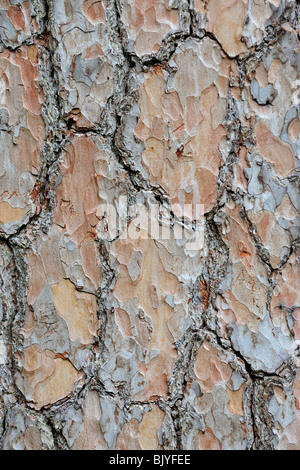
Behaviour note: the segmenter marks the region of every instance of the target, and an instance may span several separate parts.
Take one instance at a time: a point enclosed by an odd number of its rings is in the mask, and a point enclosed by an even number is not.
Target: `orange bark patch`
[[[7,15],[16,29],[19,30],[24,30],[25,26],[25,19],[23,14],[21,10],[18,6],[11,6],[7,11]]]
[[[287,176],[294,170],[295,166],[295,160],[293,152],[289,144],[284,143],[278,138],[273,135],[269,130],[266,125],[260,122],[256,126],[256,136],[257,148],[260,153],[265,159],[274,164],[275,171],[279,176],[283,178]]]
[[[89,0],[85,2],[84,1],[82,8],[84,14],[89,20],[93,24],[101,23],[105,24],[105,12],[102,3],[102,1]]]

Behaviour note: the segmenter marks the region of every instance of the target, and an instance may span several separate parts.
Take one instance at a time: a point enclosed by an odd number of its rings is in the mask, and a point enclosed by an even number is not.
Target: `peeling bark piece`
[[[218,175],[218,168],[221,162],[220,149],[226,133],[223,123],[225,117],[229,67],[229,62],[223,58],[220,49],[212,40],[206,38],[199,42],[191,39],[176,50],[169,64],[175,70],[170,76],[163,67],[157,66],[152,72],[144,75],[142,84],[139,88],[139,98],[138,103],[140,111],[137,124],[134,129],[134,134],[144,145],[142,156],[142,164],[143,170],[151,184],[161,186],[174,204],[191,203],[194,196],[195,202],[204,205],[205,212],[210,210],[216,202],[217,196],[216,184]],[[128,136],[127,142],[132,142],[132,136]]]
[[[224,293],[224,302],[221,307],[221,324],[223,324],[224,332],[226,335],[226,329],[234,323],[238,325],[248,325],[251,330],[256,332],[259,323],[266,313],[267,291],[267,269],[257,255],[256,248],[249,231],[247,223],[241,219],[239,206],[231,207],[226,206],[226,213],[229,217],[224,228],[224,241],[228,244],[232,267],[229,277],[230,281],[227,288]]]
[[[96,310],[96,300],[94,296],[86,293],[77,292],[74,285],[69,280],[62,280],[59,284],[55,284],[51,287],[54,305],[58,313],[67,323],[71,342],[79,338],[84,346],[92,343],[93,338],[96,334],[95,328],[92,328],[90,316],[92,318],[94,313]]]
[[[22,366],[22,378],[19,378],[18,385],[24,394],[27,400],[32,403],[33,407],[38,410],[47,405],[52,404],[62,399],[64,399],[72,393],[75,383],[83,378],[74,367],[69,360],[59,358],[51,351],[46,349],[43,352],[37,344],[25,349],[21,360]]]
[[[234,57],[247,50],[246,44],[241,41],[242,37],[244,21],[245,20],[248,4],[248,0],[210,0],[206,1],[195,1],[195,8],[196,12],[200,12],[205,15],[206,23],[204,23],[205,30],[214,34],[214,35],[224,50],[230,57]]]
[[[30,411],[21,405],[16,405],[8,412],[7,421],[8,426],[3,439],[3,450],[54,450],[54,441],[53,436],[46,422],[46,419],[36,415],[30,409]]]
[[[290,331],[293,330],[296,341],[300,340],[300,298],[299,294],[300,290],[298,267],[298,263],[295,254],[293,254],[282,270],[274,276],[275,286],[272,294],[272,298],[270,306],[271,313],[274,325],[281,328],[286,331],[286,334],[290,334]]]
[[[184,0],[177,6],[166,0],[161,1],[155,0],[144,1],[138,0],[134,0],[131,2],[120,0],[120,17],[124,28],[126,32],[126,47],[129,52],[134,52],[137,56],[141,57],[152,54],[156,54],[170,36],[186,30],[184,11],[182,7],[186,4]]]
[[[157,434],[162,425],[164,417],[164,413],[159,407],[154,407],[153,409],[144,415],[141,423],[139,426],[140,437],[139,438],[139,442],[142,450],[150,450],[157,449],[159,442]]]
[[[95,293],[101,279],[99,268],[99,258],[95,241],[97,233],[97,225],[100,219],[97,215],[98,207],[101,203],[97,181],[101,181],[103,176],[96,166],[101,164],[101,153],[98,149],[96,143],[102,141],[91,138],[77,137],[66,148],[65,157],[62,163],[61,168],[63,179],[57,190],[57,207],[54,217],[54,221],[63,231],[64,244],[60,249],[60,255],[65,267],[66,275],[80,288],[84,287]],[[83,158],[86,170],[82,171]],[[104,158],[105,150],[102,156]]]
[[[274,417],[275,423],[274,432],[278,437],[278,444],[277,446],[278,450],[300,450],[299,422],[300,418],[299,407],[300,400],[299,381],[299,370],[298,368],[293,386],[284,389],[280,389],[280,393],[275,393],[269,406],[269,409]]]
[[[245,427],[244,402],[245,379],[236,371],[232,367],[229,362],[230,356],[225,354],[220,348],[215,346],[208,341],[204,341],[196,352],[191,381],[188,385],[183,402],[183,404],[189,404],[190,408],[185,411],[187,415],[183,439],[184,449],[203,450],[222,450],[231,449],[240,450],[245,449],[246,443]]]
[[[73,386],[77,381],[77,371],[82,371],[92,352],[92,345],[97,336],[100,325],[97,316],[97,308],[96,294],[102,278],[99,255],[96,239],[98,235],[98,226],[108,205],[114,203],[122,189],[122,184],[117,188],[112,181],[116,178],[124,178],[123,171],[112,162],[109,150],[104,144],[103,140],[97,137],[75,137],[67,146],[61,164],[61,177],[57,189],[56,205],[53,216],[53,223],[47,234],[37,236],[28,254],[28,308],[22,333],[23,337],[24,356],[20,384],[26,395],[34,401],[36,407],[40,408],[67,397],[73,391]],[[34,360],[46,363],[42,368],[49,367],[49,374],[39,382],[39,365],[29,373],[24,362],[31,350],[35,350]],[[68,379],[63,388],[56,392],[56,383],[64,372]],[[48,391],[48,383],[54,387],[54,396]],[[37,343],[42,350],[36,351]],[[82,372],[78,372],[81,378]]]
[[[279,22],[284,22],[281,15],[291,10],[288,9],[294,5],[291,0],[278,1],[250,0],[195,0],[194,5],[198,18],[199,25],[207,31],[213,33],[223,48],[230,57],[234,57],[245,54],[252,47],[260,44],[267,38],[269,31],[268,27],[276,28]]]
[[[205,433],[199,433],[198,440],[198,450],[220,450],[222,449],[220,441],[216,438],[212,431],[208,428],[207,427]]]
[[[272,323],[269,314],[267,314],[259,326],[256,334],[251,331],[246,324],[240,327],[234,328],[231,338],[232,343],[235,349],[239,351],[251,365],[255,371],[262,371],[270,373],[279,369],[284,363],[288,361],[292,353],[293,341],[291,337],[285,335],[280,328],[275,328]]]
[[[132,411],[130,418],[123,426],[117,438],[117,450],[162,450],[162,434],[168,435],[170,444],[175,436],[172,422],[166,413],[155,404],[149,404],[143,407],[136,405]]]
[[[279,224],[276,212],[274,214],[268,211],[262,210],[255,214],[249,211],[249,217],[256,227],[258,233],[264,246],[270,252],[270,264],[275,268],[283,261],[285,256],[290,250],[290,246],[292,241],[289,232]]]
[[[295,93],[296,83],[299,78],[299,71],[296,62],[293,57],[293,52],[299,52],[299,42],[293,33],[285,32],[272,50],[272,54],[268,49],[256,66],[256,77],[259,70],[264,70],[264,79],[260,78],[260,83],[254,78],[244,88],[247,105],[240,108],[242,118],[245,123],[248,121],[255,137],[256,149],[260,156],[272,165],[277,176],[282,179],[290,176],[298,165],[297,161],[299,153],[298,138],[293,132],[293,126],[297,127],[298,113],[296,107]],[[259,161],[258,155],[254,152],[248,156],[248,161]],[[244,121],[246,115],[247,121]]]
[[[35,185],[37,181],[37,175],[41,166],[41,152],[45,137],[45,125],[41,114],[43,101],[43,94],[39,83],[40,77],[35,56],[37,52],[36,46],[29,47],[22,47],[16,52],[3,51],[0,55],[0,76],[2,123],[0,131],[0,137],[3,150],[0,175],[1,183],[0,206],[0,227],[3,235],[11,235],[21,226],[26,223],[32,215],[40,210],[35,195]]]
[[[275,371],[291,357],[293,339],[284,321],[278,321],[278,315],[272,317],[268,309],[268,296],[271,289],[267,267],[257,254],[257,250],[249,233],[248,223],[241,219],[238,207],[232,208],[227,207],[226,211],[230,218],[226,225],[226,233],[224,237],[228,244],[232,263],[232,267],[224,284],[227,288],[224,293],[223,300],[218,299],[219,318],[224,337],[229,336],[234,348],[242,354],[255,370],[262,370],[266,372]],[[278,234],[273,241],[276,251],[278,246],[282,248],[282,237],[279,244]],[[270,263],[275,262],[274,252],[271,251]],[[271,230],[276,229],[276,225],[272,224]],[[262,240],[267,245],[266,240]]]
[[[170,331],[170,322],[175,312],[164,301],[164,296],[169,293],[174,295],[180,288],[178,280],[174,274],[165,270],[164,265],[164,258],[169,256],[165,249],[159,249],[151,239],[144,240],[139,239],[133,245],[131,240],[115,242],[112,248],[112,252],[120,264],[118,268],[119,274],[113,293],[114,297],[115,313],[109,320],[109,333],[107,337],[107,346],[114,347],[115,354],[109,358],[103,372],[110,372],[113,382],[120,380],[128,382],[134,400],[145,400],[155,396],[160,397],[166,397],[168,392],[167,382],[170,377],[176,357],[176,352],[173,344],[174,340]],[[140,275],[136,281],[131,280],[126,266],[131,256],[133,247],[143,254]],[[157,377],[154,383],[152,376]]]
[[[232,371],[229,365],[219,359],[217,352],[209,343],[203,343],[197,352],[195,359],[194,371],[201,390],[204,393],[210,393],[216,385],[223,382],[227,382],[231,378]]]
[[[263,0],[250,0],[248,6],[247,15],[243,30],[243,35],[248,48],[261,44],[268,35],[269,27],[276,28],[280,22],[284,24],[284,20],[281,15],[286,11],[288,17],[289,8],[294,5],[291,0],[267,0],[266,2]]]
[[[112,397],[103,395],[95,390],[88,389],[80,407],[74,407],[74,404],[68,407],[65,414],[65,420],[63,430],[63,434],[71,450],[87,450],[91,449],[96,450],[115,449],[118,436],[122,429],[124,424],[124,415],[123,411],[124,403],[119,397]],[[60,419],[58,412],[58,420]]]
[[[105,343],[106,350],[104,363],[99,373],[100,378],[110,390],[115,391],[119,382],[123,382],[134,402],[164,398],[168,396],[168,385],[177,356],[175,343],[184,332],[184,323],[188,319],[189,283],[196,279],[201,265],[200,252],[185,259],[187,243],[183,238],[178,242],[174,236],[174,231],[170,229],[170,239],[154,239],[145,231],[145,227],[135,233],[134,219],[128,226],[127,231],[120,239],[112,242],[110,248],[110,264],[116,280],[113,284],[110,295],[104,299],[105,310],[112,312],[107,319]],[[131,210],[139,210],[137,203]],[[168,301],[171,296],[172,302]],[[113,350],[113,354],[108,353]]]
[[[257,149],[262,156],[264,158],[274,164],[274,168],[276,173],[279,177],[283,178],[291,174],[295,167],[295,158],[291,146],[286,143],[282,142],[277,138],[275,138],[265,125],[260,122],[256,127],[255,131],[257,142]],[[283,160],[282,155],[285,155]]]
[[[30,1],[17,1],[5,0],[0,3],[0,21],[1,25],[0,34],[0,40],[7,46],[12,45],[15,47],[19,46],[27,39],[31,37],[31,20]]]
[[[264,87],[260,87],[255,79],[254,78],[251,82],[251,93],[253,98],[257,101],[259,105],[263,105],[272,104],[272,103],[276,97],[277,93],[273,86],[270,84],[268,84]]]
[[[87,395],[85,400],[83,412],[83,416],[82,423],[80,427],[80,431],[74,442],[72,446],[72,450],[96,450],[107,449],[107,444],[101,428],[101,419],[102,415],[99,397],[96,391],[90,391]]]
[[[123,412],[124,402],[118,397],[103,396],[99,391],[89,389],[87,392],[81,407],[77,409],[70,405],[64,412],[65,419],[63,431],[64,436],[68,443],[71,450],[100,450],[113,448],[119,450],[130,450],[161,449],[161,431],[166,432],[165,428],[167,420],[167,415],[155,404],[136,405],[129,410],[126,419]]]
[[[77,128],[92,128],[100,124],[100,114],[104,110],[108,100],[114,94],[114,65],[116,61],[110,53],[109,32],[106,16],[107,1],[61,0],[54,2],[53,11],[54,18],[53,23],[53,32],[58,42],[56,53],[59,58],[59,65],[58,72],[60,83],[60,93],[63,100],[65,117],[68,117],[70,126]]]

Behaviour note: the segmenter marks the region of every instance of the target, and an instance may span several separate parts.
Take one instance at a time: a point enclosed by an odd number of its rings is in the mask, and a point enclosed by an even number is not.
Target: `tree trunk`
[[[299,413],[300,392],[297,353],[300,337],[298,258],[299,224],[299,2],[292,0],[1,0],[0,5],[0,130],[1,134],[0,191],[1,298],[0,321],[0,444],[2,449],[159,449],[172,450],[231,449],[300,449]]]

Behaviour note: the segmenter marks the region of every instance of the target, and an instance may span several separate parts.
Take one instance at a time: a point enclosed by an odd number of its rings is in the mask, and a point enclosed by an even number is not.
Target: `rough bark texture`
[[[300,339],[299,281],[297,244],[299,235],[299,1],[291,0],[0,0],[0,121],[1,143],[0,176],[0,262],[1,282],[0,313],[0,446],[4,449],[300,449],[300,374],[297,361],[297,346]],[[140,237],[103,236],[109,225],[104,205],[117,204],[122,195],[128,201],[126,226],[130,226],[143,205],[160,204],[160,221],[171,228],[169,236],[158,240]],[[173,208],[196,193],[204,207],[205,237],[203,248],[193,251],[174,236],[174,227],[181,217]]]

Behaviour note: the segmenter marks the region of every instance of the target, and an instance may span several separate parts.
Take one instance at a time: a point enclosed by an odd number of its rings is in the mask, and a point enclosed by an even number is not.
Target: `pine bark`
[[[290,0],[1,0],[0,5],[0,281],[0,445],[2,450],[109,449],[223,450],[300,449],[299,303],[299,105],[300,101],[299,46],[299,1]],[[198,244],[190,243],[199,232]]]

